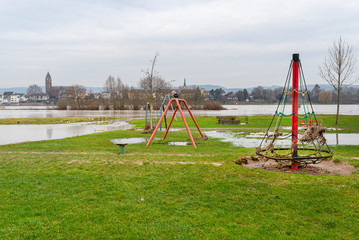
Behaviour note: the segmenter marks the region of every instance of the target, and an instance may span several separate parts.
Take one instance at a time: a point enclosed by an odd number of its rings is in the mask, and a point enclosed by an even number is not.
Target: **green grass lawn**
[[[359,176],[357,172],[347,176],[332,175],[313,176],[302,174],[289,174],[251,169],[233,164],[240,156],[254,155],[254,149],[233,146],[215,139],[197,142],[197,150],[190,146],[173,146],[165,144],[170,141],[189,141],[187,132],[183,130],[169,133],[166,140],[156,140],[147,149],[145,143],[126,145],[126,155],[117,155],[118,147],[109,141],[115,138],[150,137],[135,130],[99,133],[64,139],[16,144],[0,146],[0,239],[356,239],[359,235],[358,221],[359,217]],[[354,165],[359,167],[359,146],[332,146],[335,156]],[[260,131],[268,126],[271,116],[249,117],[249,125],[225,126],[233,131],[243,128]],[[342,131],[358,133],[357,116],[348,116],[346,122],[343,115]],[[202,129],[219,128],[215,118],[197,118],[199,124]],[[332,124],[331,116],[320,116],[324,124]],[[141,126],[144,120],[136,120],[131,123]],[[180,121],[176,121],[174,127],[183,127]],[[200,137],[191,124],[194,137]],[[162,137],[164,132],[159,132],[156,137]]]

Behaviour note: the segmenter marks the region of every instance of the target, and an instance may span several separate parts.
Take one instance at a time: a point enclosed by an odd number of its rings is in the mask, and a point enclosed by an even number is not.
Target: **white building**
[[[10,96],[10,103],[13,104],[18,104],[20,101],[20,96],[21,98],[20,94],[13,94],[11,95]]]

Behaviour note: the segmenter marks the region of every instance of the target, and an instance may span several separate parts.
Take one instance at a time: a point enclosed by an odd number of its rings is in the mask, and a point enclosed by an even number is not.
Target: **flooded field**
[[[59,117],[103,117],[122,118],[125,120],[137,118],[145,118],[145,110],[103,110],[99,111],[75,110],[52,110],[45,107],[34,109],[30,107],[15,106],[5,107],[5,109],[0,111],[0,118],[36,118]],[[268,115],[273,115],[278,105],[223,105],[227,110],[193,110],[193,114],[196,116],[243,116]],[[336,114],[336,105],[313,105],[313,108],[316,114]],[[340,113],[343,115],[359,115],[359,105],[340,105]],[[185,115],[189,113],[184,110]],[[169,110],[169,115],[172,113]]]
[[[203,133],[212,138],[217,138],[224,142],[231,142],[234,146],[243,147],[254,148],[258,146],[261,142],[264,135],[264,133],[260,133],[252,134],[245,135],[244,133],[234,133],[227,131],[207,131]],[[334,133],[326,133],[324,135],[327,141],[327,145],[359,145],[359,134]],[[292,144],[290,138],[285,140],[277,140],[276,144],[284,147],[288,147]]]
[[[55,110],[44,107],[36,107],[36,110],[32,107],[10,106],[0,110],[0,118],[40,118],[63,117],[104,117],[119,118],[122,120],[108,124],[86,123],[63,124],[55,125],[0,125],[0,131],[4,137],[0,139],[0,145],[30,141],[35,141],[57,139],[83,135],[103,131],[108,131],[132,128],[126,121],[132,119],[145,118],[145,111],[122,110],[86,111],[64,110]],[[272,115],[275,111],[277,105],[225,105],[226,110],[213,111],[193,110],[194,116],[241,116]],[[218,132],[208,132],[208,137],[217,137],[230,142],[237,146],[253,147],[258,146],[260,139],[255,136],[237,136],[232,133]],[[329,144],[350,144],[359,145],[358,141],[359,137],[352,134],[326,134]],[[314,105],[315,112],[318,114],[335,114],[336,110],[336,105]],[[359,115],[359,105],[341,105],[341,114],[346,115]],[[180,145],[185,143],[172,143],[175,145]],[[188,111],[184,111],[185,115],[188,115]],[[172,114],[170,110],[168,117]],[[288,144],[284,142],[281,144]]]
[[[98,123],[79,123],[61,124],[39,125],[0,125],[0,131],[2,134],[2,138],[0,138],[0,145],[16,143],[30,141],[37,141],[46,140],[59,139],[89,134],[99,132],[107,131],[120,130],[132,128],[132,126],[125,122],[113,122],[108,124]]]

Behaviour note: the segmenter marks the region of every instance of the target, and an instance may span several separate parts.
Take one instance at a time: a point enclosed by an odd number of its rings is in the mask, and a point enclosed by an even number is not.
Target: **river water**
[[[35,107],[10,106],[0,111],[0,118],[36,118],[59,117],[110,117],[127,119],[140,118],[145,118],[145,110],[140,110],[136,111],[132,110],[101,110],[97,111],[77,110],[50,110],[45,107],[37,107],[33,109]],[[227,109],[215,111],[193,110],[194,116],[239,116],[271,115],[275,113],[277,105],[223,105]],[[316,114],[336,114],[336,105],[313,105],[313,109]],[[340,114],[345,115],[359,115],[359,104],[352,105],[340,105]],[[286,109],[285,114],[292,110],[290,104]],[[184,113],[188,115],[186,110]]]
[[[44,107],[37,107],[7,106],[0,110],[0,118],[34,118],[63,117],[105,117],[120,118],[120,120],[108,124],[98,123],[77,123],[49,125],[0,125],[1,136],[0,141],[0,145],[30,141],[48,140],[64,138],[83,135],[103,131],[111,131],[131,128],[132,126],[125,122],[131,119],[145,118],[146,112],[142,110],[137,111],[127,110],[119,110],[113,111],[111,110],[97,111],[55,110]],[[210,111],[196,110],[192,111],[194,116],[242,116],[273,115],[278,105],[225,105],[226,110]],[[312,105],[316,114],[336,114],[336,105]],[[340,105],[340,113],[344,115],[359,115],[359,105]],[[171,111],[166,115],[171,117]],[[183,112],[188,116],[187,110]],[[154,114],[158,116],[159,112]],[[179,118],[179,113],[176,114]]]

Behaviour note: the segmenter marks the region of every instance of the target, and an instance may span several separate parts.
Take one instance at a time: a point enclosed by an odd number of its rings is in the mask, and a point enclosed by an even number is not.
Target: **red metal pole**
[[[165,139],[167,135],[172,123],[176,113],[178,109],[177,106],[176,108],[171,119],[166,131],[165,135],[164,135],[163,139]]]
[[[190,115],[192,118],[198,130],[202,137],[203,137],[203,135],[196,121],[189,108],[185,100],[183,98],[182,100],[184,103],[187,109],[190,114]]]
[[[292,74],[293,74],[292,95],[292,157],[296,157],[298,156],[297,151],[298,131],[298,94],[299,64],[299,54],[293,54],[293,61],[292,59],[293,69]],[[297,163],[292,162],[292,168],[296,169],[297,167]]]
[[[147,147],[149,146],[155,135],[155,134],[157,131],[163,119],[171,104],[174,99],[171,99],[168,104],[160,119],[160,120],[157,125],[148,142],[146,146]]]
[[[188,125],[185,119],[183,112],[181,108],[180,103],[178,99],[175,99],[176,102],[181,115],[183,120],[188,133],[191,141],[195,149],[196,148],[197,148],[191,133],[189,129]],[[182,99],[179,100],[183,101]]]

